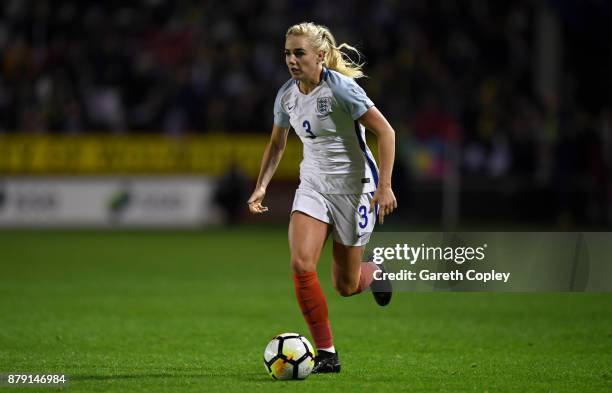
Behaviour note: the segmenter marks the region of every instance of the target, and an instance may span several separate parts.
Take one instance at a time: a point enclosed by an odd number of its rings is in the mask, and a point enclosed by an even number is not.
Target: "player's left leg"
[[[377,265],[371,261],[362,262],[363,258],[364,246],[346,246],[334,240],[333,249],[333,284],[338,293],[343,296],[351,296],[362,292],[368,288],[370,288],[376,302],[381,306],[385,306],[389,304],[392,294],[392,286],[388,279],[375,279],[374,274],[378,269],[385,273],[385,269],[383,265]]]
[[[346,246],[334,240],[333,247],[333,266],[332,271],[334,288],[342,296],[351,296],[360,293],[369,287],[374,278],[373,274],[378,268],[376,264],[372,262],[363,262],[364,246]]]
[[[333,278],[334,288],[343,296],[351,296],[361,292],[370,287],[377,303],[382,306],[387,305],[390,301],[392,289],[390,282],[383,276],[374,277],[375,272],[379,270],[384,271],[384,267],[369,261],[363,262],[364,247],[369,242],[376,220],[376,209],[369,209],[374,193],[364,193],[362,194],[347,194],[325,195],[327,201],[330,206],[330,213],[335,224],[333,228]]]

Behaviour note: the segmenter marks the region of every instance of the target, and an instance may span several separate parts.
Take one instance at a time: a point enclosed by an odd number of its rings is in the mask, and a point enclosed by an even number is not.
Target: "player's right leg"
[[[330,231],[330,225],[312,217],[302,211],[294,210],[292,214],[289,229],[289,242],[291,253],[291,265],[293,272],[295,291],[297,299],[314,341],[317,348],[316,364],[313,372],[317,373],[326,372],[340,372],[340,365],[333,344],[331,328],[328,317],[328,308],[325,296],[319,282],[316,267],[323,247]],[[329,354],[336,360],[332,364],[328,361],[322,362],[322,356]]]

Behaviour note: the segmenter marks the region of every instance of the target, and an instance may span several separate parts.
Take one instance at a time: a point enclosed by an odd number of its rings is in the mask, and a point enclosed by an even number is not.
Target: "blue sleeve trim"
[[[290,126],[289,116],[283,107],[281,101],[284,94],[294,81],[295,80],[291,79],[280,88],[275,99],[273,112],[274,118],[274,124],[280,127],[285,128],[291,127]]]
[[[363,89],[352,79],[336,72],[330,71],[328,69],[328,84],[333,93],[336,100],[341,108],[351,116],[352,120],[357,120],[371,107],[375,105],[368,97]]]

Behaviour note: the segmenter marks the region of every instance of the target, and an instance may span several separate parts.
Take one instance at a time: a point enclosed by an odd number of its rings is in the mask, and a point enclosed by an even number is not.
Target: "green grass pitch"
[[[406,391],[418,392],[612,392],[612,294],[397,293],[388,309],[376,306],[369,293],[345,299],[334,293],[330,283],[330,249],[326,250],[318,270],[328,299],[333,331],[344,369],[339,375],[312,375],[306,381],[274,382],[267,374],[262,363],[263,348],[274,334],[294,330],[311,338],[294,299],[285,229],[240,228],[197,232],[27,232],[0,232],[0,373],[63,373],[71,377],[65,391],[73,392],[302,392]],[[0,391],[51,392],[61,388],[16,388],[0,387]]]

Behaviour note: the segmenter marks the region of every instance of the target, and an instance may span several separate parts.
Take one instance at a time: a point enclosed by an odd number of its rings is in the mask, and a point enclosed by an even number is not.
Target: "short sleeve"
[[[274,104],[274,124],[282,128],[290,128],[290,121],[288,113],[285,110],[282,105],[282,98],[287,88],[287,83],[278,91]]]
[[[332,90],[336,99],[341,107],[349,113],[352,119],[356,120],[362,116],[368,109],[374,105],[365,92],[353,79],[346,77],[342,78],[337,78],[332,85]]]

